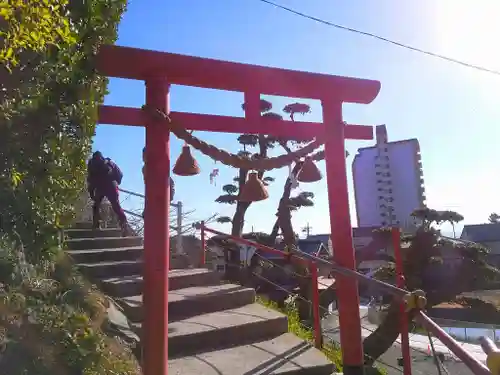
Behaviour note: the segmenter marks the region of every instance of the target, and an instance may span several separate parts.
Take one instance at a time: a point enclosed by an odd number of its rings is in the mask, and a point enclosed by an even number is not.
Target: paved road
[[[428,354],[429,341],[426,335],[411,334],[410,337],[410,343],[412,359],[412,372],[416,375],[433,375],[438,374],[437,369],[432,356]],[[434,339],[434,344],[436,352],[445,354],[445,359],[444,364],[450,375],[469,375],[473,373],[460,361],[438,340]],[[397,360],[401,355],[400,337],[387,352],[381,357],[381,361],[385,363],[388,371],[389,375],[398,375],[402,374],[402,367],[398,366]],[[338,317],[332,314],[329,318],[324,320],[322,324],[325,337],[326,340],[340,341],[340,332],[338,326]],[[486,357],[479,345],[475,345],[467,343],[462,343],[463,347],[470,353],[474,355],[477,359],[484,363],[486,362]],[[363,318],[362,323],[363,327],[362,332],[363,337],[367,337],[376,327],[365,318]],[[360,313],[362,317],[366,316],[367,312],[367,308],[361,308]]]

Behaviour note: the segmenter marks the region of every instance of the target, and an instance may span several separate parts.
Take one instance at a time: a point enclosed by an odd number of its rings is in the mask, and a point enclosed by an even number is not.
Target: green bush
[[[98,75],[94,67],[96,53],[101,45],[115,42],[117,35],[117,26],[126,6],[126,0],[57,1],[47,0],[32,8],[21,5],[29,2],[9,3],[19,6],[18,16],[0,21],[0,49],[15,49],[16,63],[14,67],[5,57],[0,59],[0,208],[0,231],[11,236],[14,230],[18,232],[26,246],[28,259],[35,261],[53,255],[47,251],[57,245],[59,228],[65,225],[72,219],[74,203],[85,187],[85,169],[97,120],[97,109],[106,92],[107,79]],[[39,43],[32,46],[24,39],[25,33],[13,34],[11,30],[31,30],[35,18],[22,16],[23,12],[41,14],[43,7],[50,15],[53,24],[64,27],[64,31],[42,27]],[[9,8],[1,5],[2,14]]]
[[[20,63],[19,58],[23,51],[28,50],[37,53],[44,53],[49,46],[59,46],[59,43],[74,43],[74,38],[71,31],[69,19],[63,15],[69,0],[46,0],[42,2],[35,0],[11,0],[7,1],[0,1],[0,37],[2,41],[0,48],[0,63],[9,69],[15,67]]]
[[[5,240],[0,247],[0,258],[5,266],[10,261],[10,267],[2,266],[0,300],[0,342],[4,348],[4,355],[0,363],[9,370],[5,373],[14,374],[47,375],[51,374],[72,375],[111,375],[115,374],[132,375],[141,374],[140,369],[131,352],[103,333],[107,319],[106,310],[108,302],[106,298],[88,284],[74,269],[69,259],[61,252],[58,259],[43,262],[35,266],[24,261],[22,249],[11,246]]]
[[[101,45],[114,43],[117,37],[117,26],[126,7],[126,0],[20,0],[8,1],[0,0],[0,237],[0,331],[2,373],[40,375],[110,375],[114,374],[137,375],[140,371],[132,356],[125,348],[103,333],[102,326],[106,324],[106,298],[85,282],[65,256],[60,243],[60,230],[72,221],[76,203],[86,184],[86,160],[89,156],[97,119],[97,109],[106,94],[107,79],[98,75],[95,69],[95,56]]]

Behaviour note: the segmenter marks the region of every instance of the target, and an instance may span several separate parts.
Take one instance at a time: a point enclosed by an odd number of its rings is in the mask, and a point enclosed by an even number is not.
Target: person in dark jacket
[[[124,235],[128,234],[128,224],[126,216],[120,204],[119,199],[118,186],[121,182],[122,174],[120,170],[116,164],[108,158],[104,158],[100,151],[96,151],[88,162],[87,168],[88,170],[87,179],[89,195],[94,202],[93,209],[93,227],[96,229],[100,228],[100,206],[104,198],[107,198],[114,212],[117,216]]]

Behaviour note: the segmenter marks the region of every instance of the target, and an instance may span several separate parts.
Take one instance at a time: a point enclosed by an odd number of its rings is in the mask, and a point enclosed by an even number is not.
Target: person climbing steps
[[[119,194],[118,187],[121,183],[123,175],[119,167],[109,158],[105,158],[100,151],[95,151],[87,165],[87,178],[88,190],[90,197],[94,202],[93,207],[93,229],[99,229],[101,220],[100,215],[100,207],[103,199],[107,198],[114,212],[117,216],[122,232],[123,237],[131,234],[131,229],[128,223],[127,218],[123,210],[119,201]]]

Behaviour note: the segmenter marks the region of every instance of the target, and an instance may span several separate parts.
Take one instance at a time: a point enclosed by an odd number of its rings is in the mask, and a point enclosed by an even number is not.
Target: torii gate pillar
[[[143,354],[142,363],[143,371],[145,375],[153,374],[166,375],[168,370],[168,281],[170,238],[169,230],[170,192],[170,158],[169,141],[170,131],[167,124],[158,117],[146,116],[146,162],[145,208],[144,245],[143,304],[145,312],[142,327]],[[155,77],[146,79],[146,104],[157,109],[169,114],[169,83],[162,77]]]

